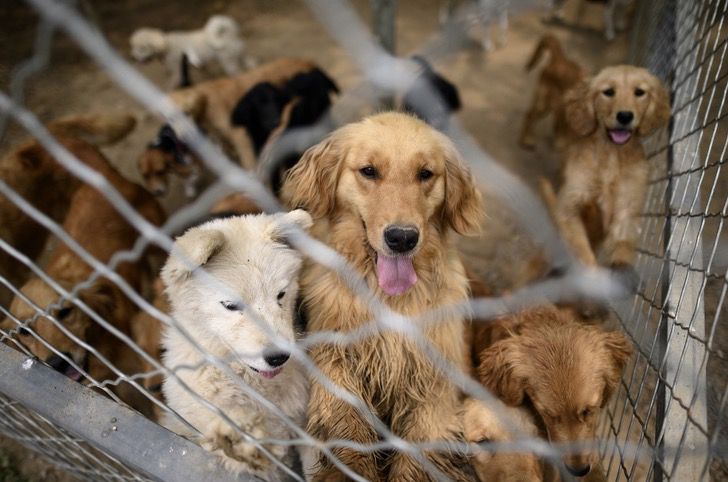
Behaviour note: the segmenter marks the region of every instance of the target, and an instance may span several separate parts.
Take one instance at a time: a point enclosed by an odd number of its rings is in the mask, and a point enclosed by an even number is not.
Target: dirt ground
[[[579,28],[549,25],[542,21],[543,12],[527,11],[512,17],[506,45],[490,53],[484,52],[477,43],[461,52],[437,62],[435,67],[458,87],[463,104],[459,119],[480,145],[499,162],[532,185],[539,174],[555,178],[558,166],[549,138],[549,124],[539,126],[537,134],[541,140],[533,153],[520,149],[516,141],[521,121],[529,103],[535,75],[524,73],[524,66],[539,36],[549,30],[562,40],[569,55],[593,71],[607,65],[623,62],[626,57],[627,35],[621,33],[614,42],[605,43],[601,30],[601,6],[577,1],[568,6],[567,23],[578,21]],[[313,59],[329,73],[344,90],[356,84],[362,75],[349,57],[324,31],[301,2],[279,0],[171,1],[143,0],[82,2],[93,7],[87,12],[114,46],[121,52],[128,52],[127,39],[133,30],[144,25],[170,29],[197,29],[212,13],[228,13],[239,21],[250,52],[260,63],[282,56],[299,56]],[[43,122],[71,113],[110,110],[129,110],[137,115],[140,123],[134,133],[118,145],[106,150],[111,160],[132,179],[139,180],[134,163],[155,132],[160,121],[141,108],[63,35],[57,34],[53,40],[49,65],[29,78],[23,89],[25,103]],[[497,291],[513,284],[530,243],[513,224],[513,216],[493,198],[488,196],[485,184],[487,220],[482,237],[463,241],[461,245],[470,265]],[[10,6],[6,3],[0,10],[0,22],[4,40],[0,44],[0,84],[6,92],[17,66],[32,54],[37,25],[35,13],[23,6]],[[397,21],[397,54],[404,56],[414,53],[438,30],[438,11],[444,2],[433,0],[400,0]],[[138,68],[161,87],[165,79],[161,65],[145,64]],[[2,139],[1,152],[26,135],[12,124]],[[7,452],[17,459],[26,457],[7,440],[0,447],[0,454]],[[366,20],[369,11],[367,1],[361,0],[355,3],[357,9]],[[33,470],[22,464],[19,468],[29,480],[41,480]],[[165,205],[171,212],[177,204],[177,199],[165,199]],[[0,481],[4,469],[0,464]]]

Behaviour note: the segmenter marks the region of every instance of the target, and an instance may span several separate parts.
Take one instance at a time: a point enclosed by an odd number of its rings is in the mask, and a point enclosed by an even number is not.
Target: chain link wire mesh
[[[119,403],[116,387],[129,385],[161,411],[172,412],[144,382],[160,374],[174,378],[182,367],[167,368],[82,301],[78,295],[102,276],[112,281],[138,308],[184,334],[200,353],[201,364],[214,366],[289,426],[296,439],[288,441],[259,440],[235,425],[227,415],[187,387],[187,391],[296,480],[302,476],[284,467],[265,447],[280,444],[317,447],[351,479],[364,480],[335,457],[336,448],[404,451],[419,461],[434,481],[445,477],[425,456],[425,450],[451,450],[453,443],[415,443],[400,438],[356,396],[329,380],[308,357],[306,349],[323,341],[346,344],[374,334],[392,332],[408,336],[464,393],[489,403],[494,396],[444,358],[415,327],[449,313],[487,318],[547,299],[555,302],[582,296],[611,300],[618,291],[607,272],[580,270],[564,246],[539,200],[527,187],[484,152],[455,119],[442,119],[438,127],[454,140],[480,182],[489,192],[508,200],[521,227],[543,247],[552,265],[568,267],[563,278],[536,283],[503,298],[481,299],[449,307],[409,320],[377,301],[361,278],[340,254],[301,232],[291,234],[292,244],[306,256],[340,274],[367,305],[375,319],[353,333],[315,332],[291,347],[279,340],[305,368],[307,375],[362,413],[382,437],[377,445],[364,445],[345,440],[318,442],[272,404],[243,383],[226,362],[202,350],[177,322],[150,302],[114,271],[122,261],[138,261],[149,245],[171,251],[173,233],[208,212],[213,202],[232,190],[245,193],[267,212],[280,210],[279,204],[254,175],[237,168],[168,99],[109,46],[97,29],[66,3],[49,0],[28,0],[41,19],[34,57],[14,74],[9,93],[0,92],[1,130],[11,118],[30,133],[73,175],[98,189],[140,234],[132,249],[115,254],[106,264],[95,259],[42,210],[25,201],[4,181],[0,182],[0,193],[65,243],[94,269],[87,282],[68,288],[56,282],[18,248],[0,239],[0,248],[54,288],[60,298],[50,306],[39,306],[25,299],[35,312],[29,320],[15,318],[7,306],[0,306],[0,314],[13,322],[13,329],[0,331],[0,339],[32,360],[32,353],[17,339],[22,330],[86,377],[90,386]],[[652,172],[637,265],[642,282],[637,297],[616,307],[621,324],[637,351],[603,420],[598,445],[605,474],[609,480],[728,480],[726,408],[728,401],[726,309],[723,302],[727,289],[728,245],[723,227],[728,207],[728,184],[721,170],[726,156],[725,94],[726,1],[664,0],[638,3],[630,62],[648,67],[671,86],[673,117],[668,134],[651,139],[648,148]],[[151,111],[165,118],[218,178],[209,188],[158,229],[137,213],[112,184],[75,158],[22,104],[24,78],[44,68],[55,29],[62,30],[135,99]],[[78,430],[83,420],[50,420],[36,400],[13,399],[0,396],[0,432],[44,455],[70,473],[84,480],[186,480],[184,457],[174,471],[155,470],[103,441],[109,432]],[[399,95],[414,81],[418,67],[413,62],[390,56],[377,45],[352,8],[345,3],[308,0],[310,11],[362,70],[365,81],[384,96]],[[72,340],[103,361],[113,375],[104,380],[94,380],[85,368],[37,334],[32,324],[42,316],[64,331],[56,313],[66,300],[71,302],[152,367],[146,373],[129,373],[104,358],[97,348],[78,338]],[[514,443],[479,447],[463,443],[455,447],[464,451],[495,450],[534,452],[553,462],[576,446],[556,446],[525,436]],[[461,47],[464,29],[457,16],[421,52],[432,59]],[[269,155],[281,156],[307,138],[319,140],[329,128],[327,121],[281,138]],[[478,15],[500,20],[505,4],[513,15],[526,4],[511,2],[478,2]],[[166,445],[154,445],[150,459],[165,459],[171,438]],[[422,107],[437,114],[441,101],[434,92]],[[19,287],[2,277],[0,281],[14,296],[24,297]],[[11,362],[0,351],[0,374],[9,373]],[[143,445],[148,434],[141,429],[130,437]],[[41,385],[32,397],[46,396]]]

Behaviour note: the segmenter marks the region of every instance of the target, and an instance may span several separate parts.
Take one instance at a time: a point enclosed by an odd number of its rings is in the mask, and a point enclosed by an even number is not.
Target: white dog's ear
[[[301,209],[297,209],[287,213],[276,215],[273,223],[271,223],[268,234],[274,242],[277,242],[288,245],[287,235],[292,226],[297,226],[303,230],[307,230],[312,226],[313,222],[311,215],[306,211]]]
[[[195,269],[207,263],[223,246],[225,242],[224,234],[220,231],[211,229],[193,228],[185,233],[175,241],[172,252],[161,272],[162,281],[168,286],[189,275]]]
[[[230,41],[239,36],[239,28],[235,21],[230,17],[222,15],[215,15],[208,20],[204,28],[204,31],[209,44],[214,48],[219,49],[223,48],[230,43]]]

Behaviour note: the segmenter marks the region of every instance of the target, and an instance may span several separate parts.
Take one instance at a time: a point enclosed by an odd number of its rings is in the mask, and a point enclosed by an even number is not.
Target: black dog
[[[442,126],[447,120],[451,114],[461,108],[461,102],[457,88],[450,82],[433,70],[431,66],[423,57],[413,56],[413,60],[420,64],[422,71],[411,87],[404,96],[402,104],[403,110],[414,114],[431,125],[438,127]],[[435,93],[439,98],[439,102],[434,102],[433,96]]]
[[[238,102],[231,115],[231,124],[245,128],[250,135],[255,153],[259,155],[273,131],[281,125],[283,112],[286,106],[291,102],[296,102],[292,109],[284,131],[298,127],[315,125],[331,107],[331,93],[339,93],[339,88],[321,69],[316,68],[308,72],[297,74],[279,88],[268,82],[259,83],[248,91]],[[275,165],[271,166],[271,186],[275,194],[279,193],[285,173],[297,163],[303,152],[316,142],[312,142],[301,150],[284,156],[276,160]]]

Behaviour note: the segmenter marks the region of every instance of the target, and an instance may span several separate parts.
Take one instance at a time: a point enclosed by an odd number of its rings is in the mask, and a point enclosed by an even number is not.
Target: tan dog
[[[586,78],[588,74],[580,65],[565,56],[560,42],[553,35],[547,34],[541,38],[526,67],[527,71],[531,71],[542,58],[548,53],[548,60],[540,74],[532,103],[525,117],[519,141],[521,146],[532,150],[535,146],[535,140],[532,133],[535,124],[551,113],[555,113],[554,127],[556,143],[556,147],[560,149],[565,133],[565,123],[563,118],[562,105],[564,94],[570,89]]]
[[[546,435],[551,443],[585,442],[594,443],[601,410],[618,387],[624,367],[632,352],[631,342],[620,332],[607,332],[597,327],[581,323],[574,318],[571,311],[548,306],[517,313],[509,320],[511,335],[496,342],[481,353],[481,363],[478,371],[481,382],[510,406],[520,406],[528,399],[545,426]],[[582,477],[589,473],[596,460],[593,451],[585,449],[576,453],[566,454],[563,459],[566,468],[573,476]]]
[[[481,198],[473,178],[450,140],[423,122],[403,113],[383,113],[340,128],[324,141],[308,150],[287,177],[283,189],[283,199],[291,206],[302,207],[312,212],[315,235],[346,257],[380,299],[392,309],[407,316],[416,316],[427,310],[467,299],[468,281],[451,236],[451,229],[465,235],[477,231],[482,214]],[[387,331],[350,346],[317,345],[309,353],[320,369],[337,384],[361,397],[374,413],[388,422],[393,432],[409,441],[453,440],[460,432],[458,391],[410,338]],[[345,333],[371,320],[373,316],[339,276],[318,264],[303,269],[301,284],[309,331],[333,330]],[[312,380],[308,432],[320,440],[343,438],[366,444],[378,442],[378,434],[356,409],[325,389],[317,380]],[[421,464],[402,452],[393,452],[386,463],[384,455],[361,452],[339,447],[333,452],[352,469],[369,480],[430,481]],[[463,320],[457,317],[440,320],[422,333],[446,359],[464,370],[467,364]],[[344,476],[323,456],[303,463],[312,480],[344,480]],[[450,478],[465,481],[454,454],[426,453],[427,457]]]
[[[563,183],[558,193],[556,216],[560,228],[580,259],[588,265],[597,265],[596,254],[601,247],[606,265],[618,268],[631,266],[635,259],[635,245],[638,234],[638,215],[643,206],[647,183],[648,167],[640,138],[665,125],[671,116],[668,93],[660,81],[643,68],[622,65],[604,68],[600,73],[567,93],[564,106],[565,119],[575,135],[565,149],[563,167]]]
[[[87,185],[82,185],[73,196],[63,229],[101,263],[107,263],[116,252],[132,248],[139,234],[98,191]],[[116,377],[110,369],[96,356],[71,338],[49,319],[41,316],[20,331],[20,341],[38,357],[60,372],[75,380],[81,380],[83,375],[76,366],[98,381]],[[139,369],[139,361],[130,348],[101,326],[74,304],[66,301],[61,307],[52,311],[52,315],[70,333],[93,348],[126,373],[136,373]],[[124,334],[130,335],[129,321],[135,311],[132,303],[115,284],[104,278],[99,278],[93,285],[79,293],[78,298]],[[90,277],[93,271],[78,255],[60,241],[51,254],[45,272],[65,289],[70,290]],[[164,220],[164,213],[153,197],[140,187],[112,171],[109,180],[131,205],[148,220],[159,226]],[[45,309],[59,300],[60,295],[40,278],[31,278],[21,289],[22,293],[40,308]],[[147,273],[141,264],[125,262],[119,265],[115,271],[138,292]],[[18,295],[12,302],[10,311],[17,320],[25,321],[36,315],[37,311]],[[118,388],[126,401],[141,409],[138,393],[121,384]],[[2,325],[7,329],[15,328],[17,323],[7,318]],[[40,337],[56,350],[51,349],[33,334]]]
[[[487,443],[512,442],[524,438],[535,438],[540,436],[533,414],[525,407],[510,407],[496,401],[497,411],[479,400],[469,398],[464,401],[463,422],[465,441],[473,443]],[[481,482],[534,482],[544,480],[544,468],[538,457],[533,454],[508,451],[495,447],[493,452],[481,452],[473,455],[470,461]],[[503,415],[508,416],[512,425],[507,425],[498,416]]]
[[[66,213],[71,197],[80,184],[79,180],[57,162],[38,142],[33,140],[26,142],[5,155],[0,161],[0,178],[21,197],[56,221],[61,221]],[[104,175],[115,171],[94,145],[112,144],[125,136],[135,127],[135,118],[126,114],[70,116],[53,122],[46,127],[58,138],[60,143],[80,161]],[[48,231],[27,215],[14,202],[0,194],[0,238],[19,250],[33,260],[39,255],[48,237]],[[29,274],[27,268],[4,251],[0,249],[0,275],[16,286],[20,286]],[[3,287],[0,291],[0,304],[7,306],[12,295]]]
[[[246,169],[252,170],[257,162],[252,140],[244,128],[233,126],[231,122],[231,115],[239,100],[253,87],[262,82],[269,82],[274,85],[280,85],[297,74],[310,71],[316,68],[315,64],[305,60],[286,58],[282,58],[268,63],[239,75],[202,82],[191,87],[175,90],[169,94],[172,100],[217,142],[227,152],[237,157],[238,162]],[[173,133],[168,142],[160,142],[162,130],[138,160],[138,167],[148,189],[158,195],[166,194],[168,178],[173,173],[185,178],[192,174],[201,176],[199,162],[191,153],[189,161],[181,161],[179,153],[183,151],[188,152],[187,148]]]

